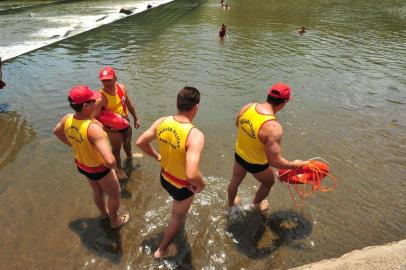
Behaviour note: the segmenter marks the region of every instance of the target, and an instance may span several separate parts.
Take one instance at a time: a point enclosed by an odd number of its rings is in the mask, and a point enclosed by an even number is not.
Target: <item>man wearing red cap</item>
[[[271,188],[274,183],[274,174],[271,166],[280,169],[297,169],[305,163],[299,160],[289,161],[282,157],[281,152],[282,126],[276,120],[275,114],[284,108],[290,98],[291,89],[288,85],[281,83],[277,83],[268,90],[267,102],[261,103],[251,103],[246,105],[242,108],[237,116],[236,123],[238,130],[238,135],[235,147],[235,158],[232,178],[228,187],[228,201],[230,208],[239,203],[240,199],[237,195],[238,188],[241,183],[248,172],[252,174],[261,184],[252,202],[255,208],[262,210],[269,208],[269,203],[265,199],[268,195]]]
[[[129,214],[125,214],[120,216],[118,211],[120,204],[120,188],[118,180],[114,170],[116,167],[116,162],[109,145],[107,135],[98,121],[92,119],[96,110],[95,101],[100,98],[100,92],[92,92],[89,87],[84,85],[79,85],[72,88],[69,94],[68,100],[75,114],[68,114],[64,116],[54,129],[54,134],[64,143],[72,147],[74,152],[76,165],[79,172],[87,177],[90,185],[93,191],[94,202],[100,211],[103,218],[110,217],[112,228],[117,228],[129,221]],[[108,194],[108,203],[104,198],[104,193]]]
[[[103,85],[101,98],[98,102],[97,106],[101,109],[113,112],[128,120],[128,112],[130,112],[134,119],[134,126],[137,130],[141,124],[137,117],[134,105],[128,95],[125,87],[123,84],[117,83],[117,77],[113,67],[107,66],[100,70],[99,77]],[[128,159],[132,159],[132,148],[131,143],[132,129],[130,124],[129,127],[122,130],[115,130],[106,128],[112,146],[112,150],[117,162],[117,175],[119,179],[125,179],[127,176],[122,167],[120,154],[122,146],[123,147]]]

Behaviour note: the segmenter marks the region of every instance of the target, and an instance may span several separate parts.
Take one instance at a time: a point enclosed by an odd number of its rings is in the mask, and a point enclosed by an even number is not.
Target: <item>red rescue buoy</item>
[[[293,184],[304,184],[321,181],[329,172],[329,166],[325,163],[319,161],[311,160],[301,168],[297,169],[278,169],[278,173],[280,181]]]
[[[102,111],[99,115],[97,119],[99,121],[103,124],[103,126],[110,129],[121,130],[126,129],[129,125],[129,123],[127,119],[113,112],[107,111]]]

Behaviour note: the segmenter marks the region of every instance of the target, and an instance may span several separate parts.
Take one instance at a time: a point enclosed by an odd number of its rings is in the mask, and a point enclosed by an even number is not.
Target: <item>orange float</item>
[[[280,181],[295,184],[305,184],[318,181],[323,179],[329,172],[329,168],[328,164],[318,161],[311,160],[307,163],[301,168],[297,169],[278,169],[278,173]]]
[[[334,176],[329,172],[329,165],[325,162],[317,161],[316,158],[311,160],[307,163],[301,168],[297,169],[279,169],[277,173],[281,182],[287,183],[291,198],[296,207],[300,207],[304,205],[304,200],[305,198],[318,190],[322,192],[330,191],[336,188],[336,180]],[[332,181],[333,185],[329,187],[324,187],[321,182],[327,177]],[[298,196],[300,200],[300,204],[298,201]],[[296,197],[294,191],[296,192],[297,196]]]

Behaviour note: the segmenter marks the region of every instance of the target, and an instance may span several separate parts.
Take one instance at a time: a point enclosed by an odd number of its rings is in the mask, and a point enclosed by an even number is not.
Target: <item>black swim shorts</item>
[[[268,163],[264,164],[252,164],[247,162],[240,156],[236,153],[235,154],[235,159],[244,169],[253,174],[261,172],[267,169],[268,169],[269,165]]]
[[[97,181],[104,177],[105,176],[110,172],[110,170],[109,168],[105,168],[107,169],[103,171],[98,173],[90,173],[78,167],[77,166],[78,171],[82,174],[86,176],[88,178],[92,180]]]
[[[172,196],[174,200],[181,201],[186,199],[194,195],[194,193],[185,187],[180,189],[176,187],[171,184],[166,180],[164,178],[161,173],[160,178],[161,184],[164,189],[168,192],[170,196]]]

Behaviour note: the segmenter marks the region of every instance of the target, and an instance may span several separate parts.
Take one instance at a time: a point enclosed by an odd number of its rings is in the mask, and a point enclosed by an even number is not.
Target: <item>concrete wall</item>
[[[339,258],[325,260],[295,268],[293,270],[368,270],[381,270],[406,270],[406,240],[402,240],[402,241],[390,243],[386,245],[366,247],[366,248],[360,250],[356,250],[349,253],[345,254]]]

